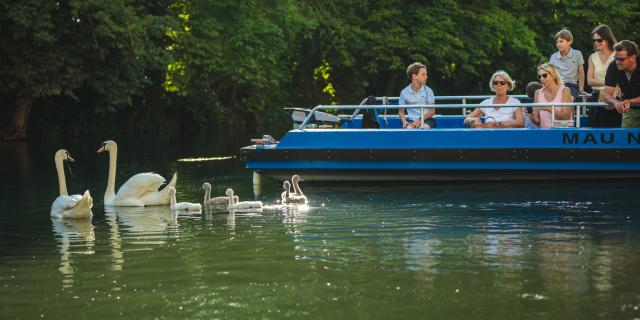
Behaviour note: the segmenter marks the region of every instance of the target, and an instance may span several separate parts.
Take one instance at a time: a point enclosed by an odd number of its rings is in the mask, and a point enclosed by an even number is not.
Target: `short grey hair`
[[[492,76],[489,83],[490,89],[491,91],[495,92],[494,88],[493,87],[493,82],[498,76],[504,79],[508,82],[509,87],[508,91],[514,90],[515,86],[515,82],[509,75],[506,71],[502,70],[497,70]]]

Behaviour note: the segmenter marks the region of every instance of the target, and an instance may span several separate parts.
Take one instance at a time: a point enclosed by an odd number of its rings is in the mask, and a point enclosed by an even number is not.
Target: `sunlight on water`
[[[59,220],[49,218],[50,205],[58,190],[50,159],[30,158],[33,173],[6,178],[13,183],[0,186],[0,231],[1,237],[0,302],[3,318],[157,318],[162,319],[209,318],[454,318],[529,319],[640,318],[640,275],[636,270],[640,255],[640,227],[634,186],[591,183],[580,184],[473,184],[417,186],[313,186],[302,184],[310,203],[305,206],[280,205],[281,184],[267,181],[255,188],[251,176],[234,159],[170,163],[145,157],[127,161],[124,151],[118,179],[143,171],[140,167],[158,171],[164,176],[178,172],[178,196],[181,201],[200,202],[203,197],[202,183],[214,181],[212,194],[221,194],[230,187],[244,200],[258,200],[265,203],[261,211],[230,211],[224,206],[204,206],[200,213],[173,213],[167,206],[137,207],[103,207],[102,196],[106,183],[106,167],[74,167],[74,175],[68,178],[71,191],[89,187],[94,197],[93,220]],[[95,150],[90,150],[76,158],[88,160]]]

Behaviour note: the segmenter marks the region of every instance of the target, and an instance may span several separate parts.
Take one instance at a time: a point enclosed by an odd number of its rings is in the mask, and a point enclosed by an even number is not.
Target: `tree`
[[[0,21],[6,28],[0,36],[0,59],[3,71],[0,75],[0,92],[4,122],[2,126],[4,139],[25,139],[30,109],[34,99],[47,99],[58,96],[76,97],[79,90],[91,90],[92,104],[96,112],[103,113],[130,106],[133,98],[140,94],[150,82],[148,73],[154,70],[163,70],[170,58],[160,40],[171,21],[171,17],[150,15],[148,10],[154,3],[149,4],[145,7],[125,0],[117,0],[108,2],[93,0],[76,0],[52,2],[34,0],[16,1],[11,0],[1,3]]]

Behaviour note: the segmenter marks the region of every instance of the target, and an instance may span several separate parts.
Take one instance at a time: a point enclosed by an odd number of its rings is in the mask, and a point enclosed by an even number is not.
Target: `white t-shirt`
[[[490,117],[494,118],[496,122],[501,122],[506,121],[515,120],[515,112],[521,108],[515,107],[501,107],[497,109],[494,107],[480,107],[485,117]],[[508,97],[507,104],[520,104],[520,101],[517,99],[512,97]],[[485,100],[480,103],[482,105],[487,105],[494,104],[493,97]]]

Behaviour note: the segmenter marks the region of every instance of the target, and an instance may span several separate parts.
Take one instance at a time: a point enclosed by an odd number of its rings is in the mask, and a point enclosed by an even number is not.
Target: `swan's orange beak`
[[[97,149],[97,153],[100,153],[106,151],[106,144],[102,144],[98,150]]]

